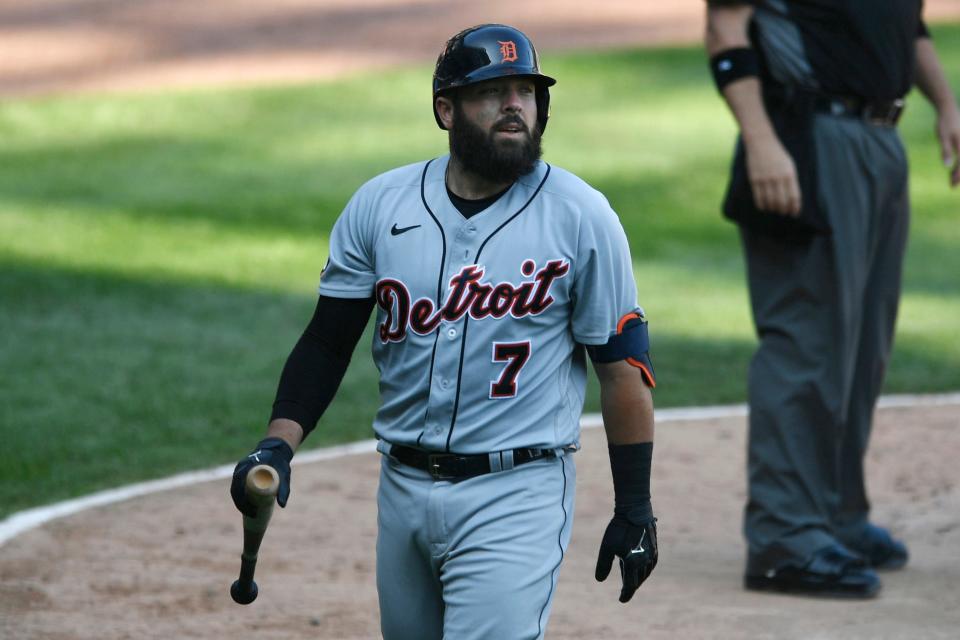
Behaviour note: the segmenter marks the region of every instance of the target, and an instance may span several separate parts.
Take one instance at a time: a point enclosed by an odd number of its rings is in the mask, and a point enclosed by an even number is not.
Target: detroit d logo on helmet
[[[514,41],[501,41],[497,41],[500,46],[500,52],[502,57],[501,62],[502,63],[518,61],[518,57],[516,45]]]

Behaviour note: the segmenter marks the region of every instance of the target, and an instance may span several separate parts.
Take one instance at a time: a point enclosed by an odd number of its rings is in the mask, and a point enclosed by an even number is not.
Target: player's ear
[[[435,108],[437,116],[444,128],[448,130],[452,129],[454,117],[454,104],[451,98],[447,96],[439,96],[435,98]]]

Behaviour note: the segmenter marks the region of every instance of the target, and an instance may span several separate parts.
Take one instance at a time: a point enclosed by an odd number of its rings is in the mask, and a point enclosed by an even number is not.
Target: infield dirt
[[[909,542],[913,558],[906,570],[884,575],[884,590],[877,600],[865,602],[833,601],[751,593],[741,588],[744,551],[739,531],[744,492],[744,418],[664,423],[658,428],[653,483],[654,506],[659,518],[660,562],[652,577],[626,606],[617,603],[616,575],[601,585],[593,579],[597,548],[612,508],[611,484],[602,429],[585,430],[582,451],[576,454],[578,473],[574,534],[560,577],[547,637],[577,639],[726,639],[730,638],[955,639],[960,625],[956,587],[960,580],[960,494],[957,487],[956,460],[960,459],[957,406],[880,410],[867,468],[877,519]],[[371,453],[294,467],[292,496],[286,510],[276,510],[262,547],[258,567],[259,599],[245,608],[233,603],[227,592],[238,571],[242,535],[240,518],[228,498],[228,481],[213,482],[87,511],[24,534],[0,549],[0,638],[15,640],[188,638],[333,639],[378,637],[378,607],[374,580],[378,454]]]

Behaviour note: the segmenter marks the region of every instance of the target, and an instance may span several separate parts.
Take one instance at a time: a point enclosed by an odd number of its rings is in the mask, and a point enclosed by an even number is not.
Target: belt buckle
[[[886,126],[892,126],[897,123],[905,107],[905,103],[903,99],[896,99],[890,103],[884,113],[875,113],[871,105],[868,105],[864,113],[865,119],[874,124]]]
[[[439,454],[433,453],[427,455],[427,471],[434,480],[438,480],[449,479],[449,477],[441,472],[440,467],[440,460],[445,457],[448,457],[448,454]]]

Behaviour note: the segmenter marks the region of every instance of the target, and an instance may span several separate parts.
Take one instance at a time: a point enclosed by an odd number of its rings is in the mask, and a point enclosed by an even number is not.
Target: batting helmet
[[[545,129],[549,115],[549,87],[555,84],[556,80],[540,72],[538,55],[532,41],[518,29],[503,24],[483,24],[466,29],[449,39],[437,60],[433,80],[434,115],[441,129],[445,129],[436,110],[436,98],[446,91],[492,79],[510,76],[527,77],[534,79],[536,86],[537,117],[541,132]]]

